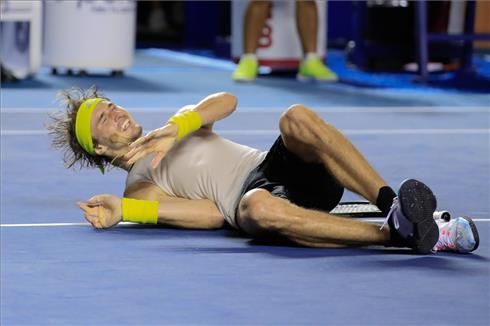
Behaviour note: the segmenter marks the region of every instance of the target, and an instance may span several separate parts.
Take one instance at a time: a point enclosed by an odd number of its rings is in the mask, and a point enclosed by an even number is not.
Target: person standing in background
[[[300,64],[297,76],[298,80],[337,81],[337,75],[326,66],[320,59],[317,54],[318,16],[318,10],[315,0],[296,0],[296,24],[298,31],[304,56]],[[244,26],[244,53],[241,57],[238,65],[232,76],[233,80],[243,82],[249,82],[254,81],[257,76],[258,70],[258,60],[256,54],[263,28],[267,20],[271,1],[251,0],[248,5],[245,15]]]

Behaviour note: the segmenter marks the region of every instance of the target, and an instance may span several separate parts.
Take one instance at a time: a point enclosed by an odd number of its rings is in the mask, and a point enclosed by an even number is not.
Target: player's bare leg
[[[391,227],[393,237],[407,240],[414,249],[421,253],[428,253],[437,242],[439,235],[438,227],[433,219],[432,215],[436,207],[436,199],[429,187],[417,180],[407,180],[402,183],[396,197],[394,192],[348,139],[334,127],[322,120],[316,113],[302,105],[293,105],[283,115],[280,122],[281,135],[287,148],[306,160],[312,160],[322,163],[329,172],[346,188],[362,196],[379,207],[382,211],[388,215],[387,221]]]
[[[302,105],[293,105],[282,116],[280,122],[281,135],[287,148],[292,152],[307,161],[323,163],[325,167],[338,181],[344,187],[362,196],[371,202],[376,203],[380,189],[388,185],[355,147],[339,130],[322,120],[316,113]]]
[[[379,225],[363,222],[351,219],[338,217],[327,213],[307,209],[297,206],[282,198],[275,197],[265,190],[261,189],[255,189],[248,192],[240,201],[238,223],[241,229],[253,236],[265,238],[278,235],[282,236],[298,244],[314,247],[328,247],[374,245],[386,245],[391,238],[389,229],[385,227],[380,229]]]

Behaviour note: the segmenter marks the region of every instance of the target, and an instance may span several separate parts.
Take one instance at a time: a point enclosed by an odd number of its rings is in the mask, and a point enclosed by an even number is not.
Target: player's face
[[[142,135],[142,127],[134,121],[127,111],[121,107],[109,101],[103,101],[98,103],[92,114],[91,129],[93,138],[100,144],[113,148],[120,148],[127,145]]]

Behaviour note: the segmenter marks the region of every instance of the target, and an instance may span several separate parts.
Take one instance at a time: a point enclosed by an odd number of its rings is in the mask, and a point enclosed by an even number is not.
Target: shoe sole
[[[425,254],[430,253],[437,242],[439,238],[439,229],[433,217],[437,204],[436,198],[430,188],[420,181],[412,179],[407,179],[401,185],[398,194],[399,201],[402,212],[407,219],[414,223],[414,230],[413,249],[418,253]]]
[[[250,79],[233,78],[233,81],[239,83],[251,83],[255,82],[256,78]]]
[[[475,224],[473,220],[470,218],[463,216],[462,218],[466,220],[469,224],[471,229],[476,243],[474,248],[468,252],[470,252],[475,251],[479,246],[479,234]]]
[[[339,81],[338,80],[338,78],[332,79],[317,79],[313,77],[308,77],[298,74],[297,73],[296,78],[297,80],[301,82],[324,82],[326,83],[333,82],[331,83]]]
[[[314,79],[310,77],[306,77],[302,75],[297,74],[296,77],[297,80],[301,82],[309,82],[314,80]]]

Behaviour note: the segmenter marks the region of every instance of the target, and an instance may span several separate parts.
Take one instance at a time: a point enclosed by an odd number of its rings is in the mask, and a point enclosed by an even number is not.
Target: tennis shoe
[[[413,179],[407,179],[401,183],[397,196],[394,200],[386,219],[382,226],[388,224],[392,235],[392,241],[396,244],[400,244],[410,247],[416,252],[422,254],[430,253],[437,242],[439,238],[439,230],[433,216],[437,203],[436,199],[430,188],[423,183]]]
[[[471,218],[467,217],[459,217],[448,222],[441,220],[436,220],[439,230],[440,235],[438,241],[432,251],[447,251],[461,253],[468,253],[477,249],[479,245],[479,235],[475,224]]]
[[[233,73],[232,78],[234,81],[241,82],[251,82],[255,80],[257,76],[258,72],[258,61],[256,57],[250,56],[243,56],[240,60],[237,67]]]
[[[297,76],[297,79],[301,81],[316,80],[316,81],[333,82],[338,80],[337,75],[324,64],[320,59],[315,57],[305,59],[301,62]]]

